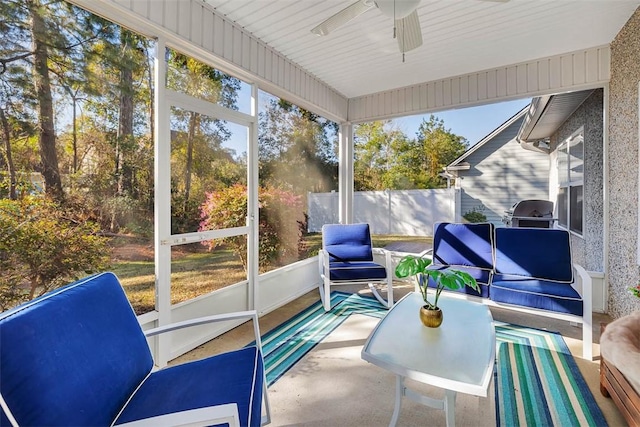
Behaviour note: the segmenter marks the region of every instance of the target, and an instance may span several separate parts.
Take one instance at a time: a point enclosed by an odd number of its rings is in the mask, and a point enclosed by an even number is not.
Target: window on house
[[[558,220],[558,224],[562,227],[579,234],[583,233],[583,197],[584,175],[584,130],[582,127],[559,145],[558,150],[557,169],[558,167],[558,194],[557,198]]]

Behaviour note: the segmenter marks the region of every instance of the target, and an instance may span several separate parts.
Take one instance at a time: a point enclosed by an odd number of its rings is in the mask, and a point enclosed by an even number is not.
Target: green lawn
[[[208,253],[203,246],[196,244],[183,247],[174,247],[172,251],[171,303],[176,304],[241,281],[247,277],[240,259],[231,250],[222,247]],[[120,278],[127,295],[136,313],[141,314],[154,310],[155,302],[155,275],[152,242],[138,239],[121,239],[117,238],[112,241],[113,257],[111,270]],[[372,237],[374,247],[383,247],[392,242],[405,241],[423,241],[428,244],[430,239],[407,236],[376,235]],[[321,246],[321,233],[313,233],[305,237],[305,258],[316,255]]]

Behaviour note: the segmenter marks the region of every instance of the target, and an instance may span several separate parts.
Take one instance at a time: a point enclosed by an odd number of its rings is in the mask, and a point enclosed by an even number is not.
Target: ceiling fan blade
[[[417,11],[414,11],[406,17],[395,21],[396,29],[396,35],[401,53],[404,53],[412,50],[422,45],[423,43],[421,28]]]
[[[311,32],[317,35],[323,36],[328,34],[373,7],[373,3],[369,0],[359,0],[335,14],[312,29]]]

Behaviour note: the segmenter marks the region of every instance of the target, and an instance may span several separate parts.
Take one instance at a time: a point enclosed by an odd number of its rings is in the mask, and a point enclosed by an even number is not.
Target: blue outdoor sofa
[[[569,232],[560,229],[495,227],[489,223],[474,224],[441,222],[434,225],[434,232],[431,269],[446,269],[451,268],[464,271],[472,275],[480,286],[480,293],[468,287],[452,291],[468,299],[476,299],[488,305],[522,311],[582,324],[583,358],[592,361],[592,279],[583,267],[573,263]],[[434,287],[432,280],[428,286]]]
[[[258,426],[270,420],[256,311],[210,316],[143,331],[116,276],[111,273],[101,273],[70,284],[0,315],[0,426],[107,426],[116,425],[139,426],[166,426],[228,424],[232,426]],[[230,320],[253,319],[257,344],[181,365],[156,370],[146,337],[188,326]]]

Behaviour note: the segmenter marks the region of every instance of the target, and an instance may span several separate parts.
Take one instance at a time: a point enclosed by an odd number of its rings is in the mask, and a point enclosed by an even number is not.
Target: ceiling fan
[[[393,35],[398,41],[399,48],[404,58],[404,53],[415,49],[423,44],[422,35],[419,18],[416,10],[422,0],[359,0],[338,12],[321,23],[312,29],[311,32],[320,36],[325,36],[360,15],[371,9],[376,8],[384,15],[394,19],[394,31]],[[483,0],[481,1],[506,2],[510,0]]]

